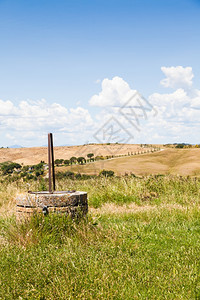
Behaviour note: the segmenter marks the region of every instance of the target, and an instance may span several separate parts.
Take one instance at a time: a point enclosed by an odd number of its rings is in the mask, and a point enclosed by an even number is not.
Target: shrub
[[[86,161],[84,157],[78,157],[77,160],[79,164],[84,164]]]
[[[92,157],[94,157],[94,154],[92,153],[88,153],[87,156],[90,160]]]
[[[114,176],[114,171],[110,170],[103,170],[99,173],[100,177],[102,175],[106,177],[110,177]]]
[[[54,163],[58,166],[58,165],[62,165],[64,161],[63,159],[56,159]]]
[[[71,156],[70,161],[71,164],[76,163],[77,159],[76,157],[72,157]]]
[[[5,163],[1,165],[1,169],[3,173],[3,175],[10,174],[12,174],[15,168],[16,169],[21,169],[22,167],[20,164],[12,162],[8,163]]]
[[[64,164],[66,165],[70,165],[70,160],[64,160]]]

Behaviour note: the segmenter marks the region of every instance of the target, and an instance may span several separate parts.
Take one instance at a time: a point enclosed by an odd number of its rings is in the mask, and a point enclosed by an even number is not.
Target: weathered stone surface
[[[47,193],[43,193],[41,192],[35,193],[21,194],[16,197],[16,204],[19,206],[32,207],[36,207],[53,206],[57,207],[72,206],[85,205],[87,202],[87,194],[86,192],[82,192],[76,191],[77,192],[55,193],[51,194]]]
[[[75,191],[77,192],[55,192],[51,194],[47,192],[33,192],[22,194],[17,195],[16,200],[17,207],[16,210],[18,215],[30,215],[36,213],[44,213],[44,207],[46,213],[57,213],[69,215],[73,217],[77,215],[77,216],[84,215],[88,212],[87,193],[85,192]]]

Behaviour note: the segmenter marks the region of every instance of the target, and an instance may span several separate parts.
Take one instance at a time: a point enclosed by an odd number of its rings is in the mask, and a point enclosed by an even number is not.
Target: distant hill
[[[55,159],[68,159],[73,156],[78,157],[86,157],[88,153],[94,153],[94,156],[102,155],[104,156],[121,155],[121,157],[92,162],[85,165],[74,165],[67,167],[56,167],[56,171],[71,171],[89,174],[98,174],[102,169],[114,171],[116,175],[124,175],[125,173],[139,175],[162,174],[177,174],[187,176],[187,175],[200,176],[200,148],[185,149],[167,148],[159,145],[163,150],[158,152],[141,154],[141,153],[151,148],[142,148],[138,145],[129,144],[121,145],[113,144],[111,145],[99,144],[93,145],[54,147],[54,155]],[[47,162],[47,147],[36,147],[32,148],[0,148],[0,163],[4,162],[11,161],[26,165],[31,165],[39,163],[41,160]],[[126,156],[129,152],[130,156]]]
[[[159,174],[170,174],[188,176],[186,175],[196,176],[200,176],[200,148],[192,149],[172,149],[169,148],[162,151],[158,151],[158,152],[139,155],[116,158],[109,160],[99,161],[92,163],[84,165],[74,165],[67,167],[58,168],[57,171],[65,171],[69,170],[75,172],[90,174],[98,174],[103,169],[110,170],[114,171],[116,175],[123,175],[126,173],[130,174],[131,173],[142,176],[144,175]]]
[[[88,153],[92,153],[96,156],[103,155],[103,156],[118,155],[125,155],[137,152],[146,151],[152,147],[147,147],[143,148],[139,145],[133,144],[90,144],[88,145],[72,146],[68,146],[54,147],[54,155],[55,159],[68,159],[73,156],[78,157],[82,157],[80,156],[86,157]],[[41,160],[47,162],[47,147],[18,148],[13,148],[0,148],[0,162],[11,161],[16,162],[21,164],[22,163],[26,165],[38,164]]]

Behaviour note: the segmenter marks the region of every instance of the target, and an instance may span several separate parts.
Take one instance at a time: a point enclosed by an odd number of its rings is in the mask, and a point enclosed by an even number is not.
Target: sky
[[[53,132],[56,145],[73,145],[96,142],[161,143],[171,143],[180,142],[200,144],[200,57],[200,0],[72,0],[0,0],[0,147],[19,145],[26,147],[47,145],[47,132]]]

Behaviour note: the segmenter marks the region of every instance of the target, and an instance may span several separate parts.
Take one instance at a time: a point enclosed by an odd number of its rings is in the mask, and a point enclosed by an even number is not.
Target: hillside
[[[67,167],[57,167],[55,171],[65,171],[70,170],[76,172],[91,174],[98,174],[102,169],[113,170],[117,175],[121,175],[133,173],[137,175],[162,174],[173,174],[199,176],[200,174],[200,148],[184,149],[167,148],[163,150],[153,153],[148,153],[136,155],[119,157],[107,160],[103,160],[89,163],[85,165],[74,165]],[[140,145],[122,145],[116,144],[106,145],[101,144],[101,145],[68,146],[54,148],[55,158],[59,158],[68,159],[73,156],[82,156],[86,157],[88,153],[94,153],[94,156],[101,155],[105,156],[108,155],[124,155],[147,151],[151,148],[141,148]],[[6,149],[0,149],[0,162],[11,161],[26,165],[38,164],[42,160],[47,161],[47,147],[36,147],[34,148]]]
[[[126,155],[131,152],[133,153],[137,151],[146,151],[151,148],[141,148],[140,145],[132,144],[109,144],[111,145],[103,144],[89,144],[91,145],[71,146],[54,147],[54,153],[55,159],[57,158],[68,159],[73,156],[82,156],[86,157],[88,153],[94,153],[94,156],[103,155],[103,156],[110,155]],[[18,149],[10,148],[0,148],[0,162],[11,161],[16,162],[21,164],[22,163],[26,165],[38,164],[42,160],[47,162],[47,147],[34,147],[32,148],[16,148]]]
[[[126,173],[133,173],[137,175],[162,174],[173,174],[199,176],[200,174],[200,149],[167,149],[155,153],[138,155],[129,157],[125,157],[115,158],[110,160],[100,161],[81,166],[76,165],[68,167],[59,168],[59,170],[66,169],[82,173],[94,174],[98,174],[100,170],[105,169],[109,170],[113,170],[117,175],[123,175]]]

